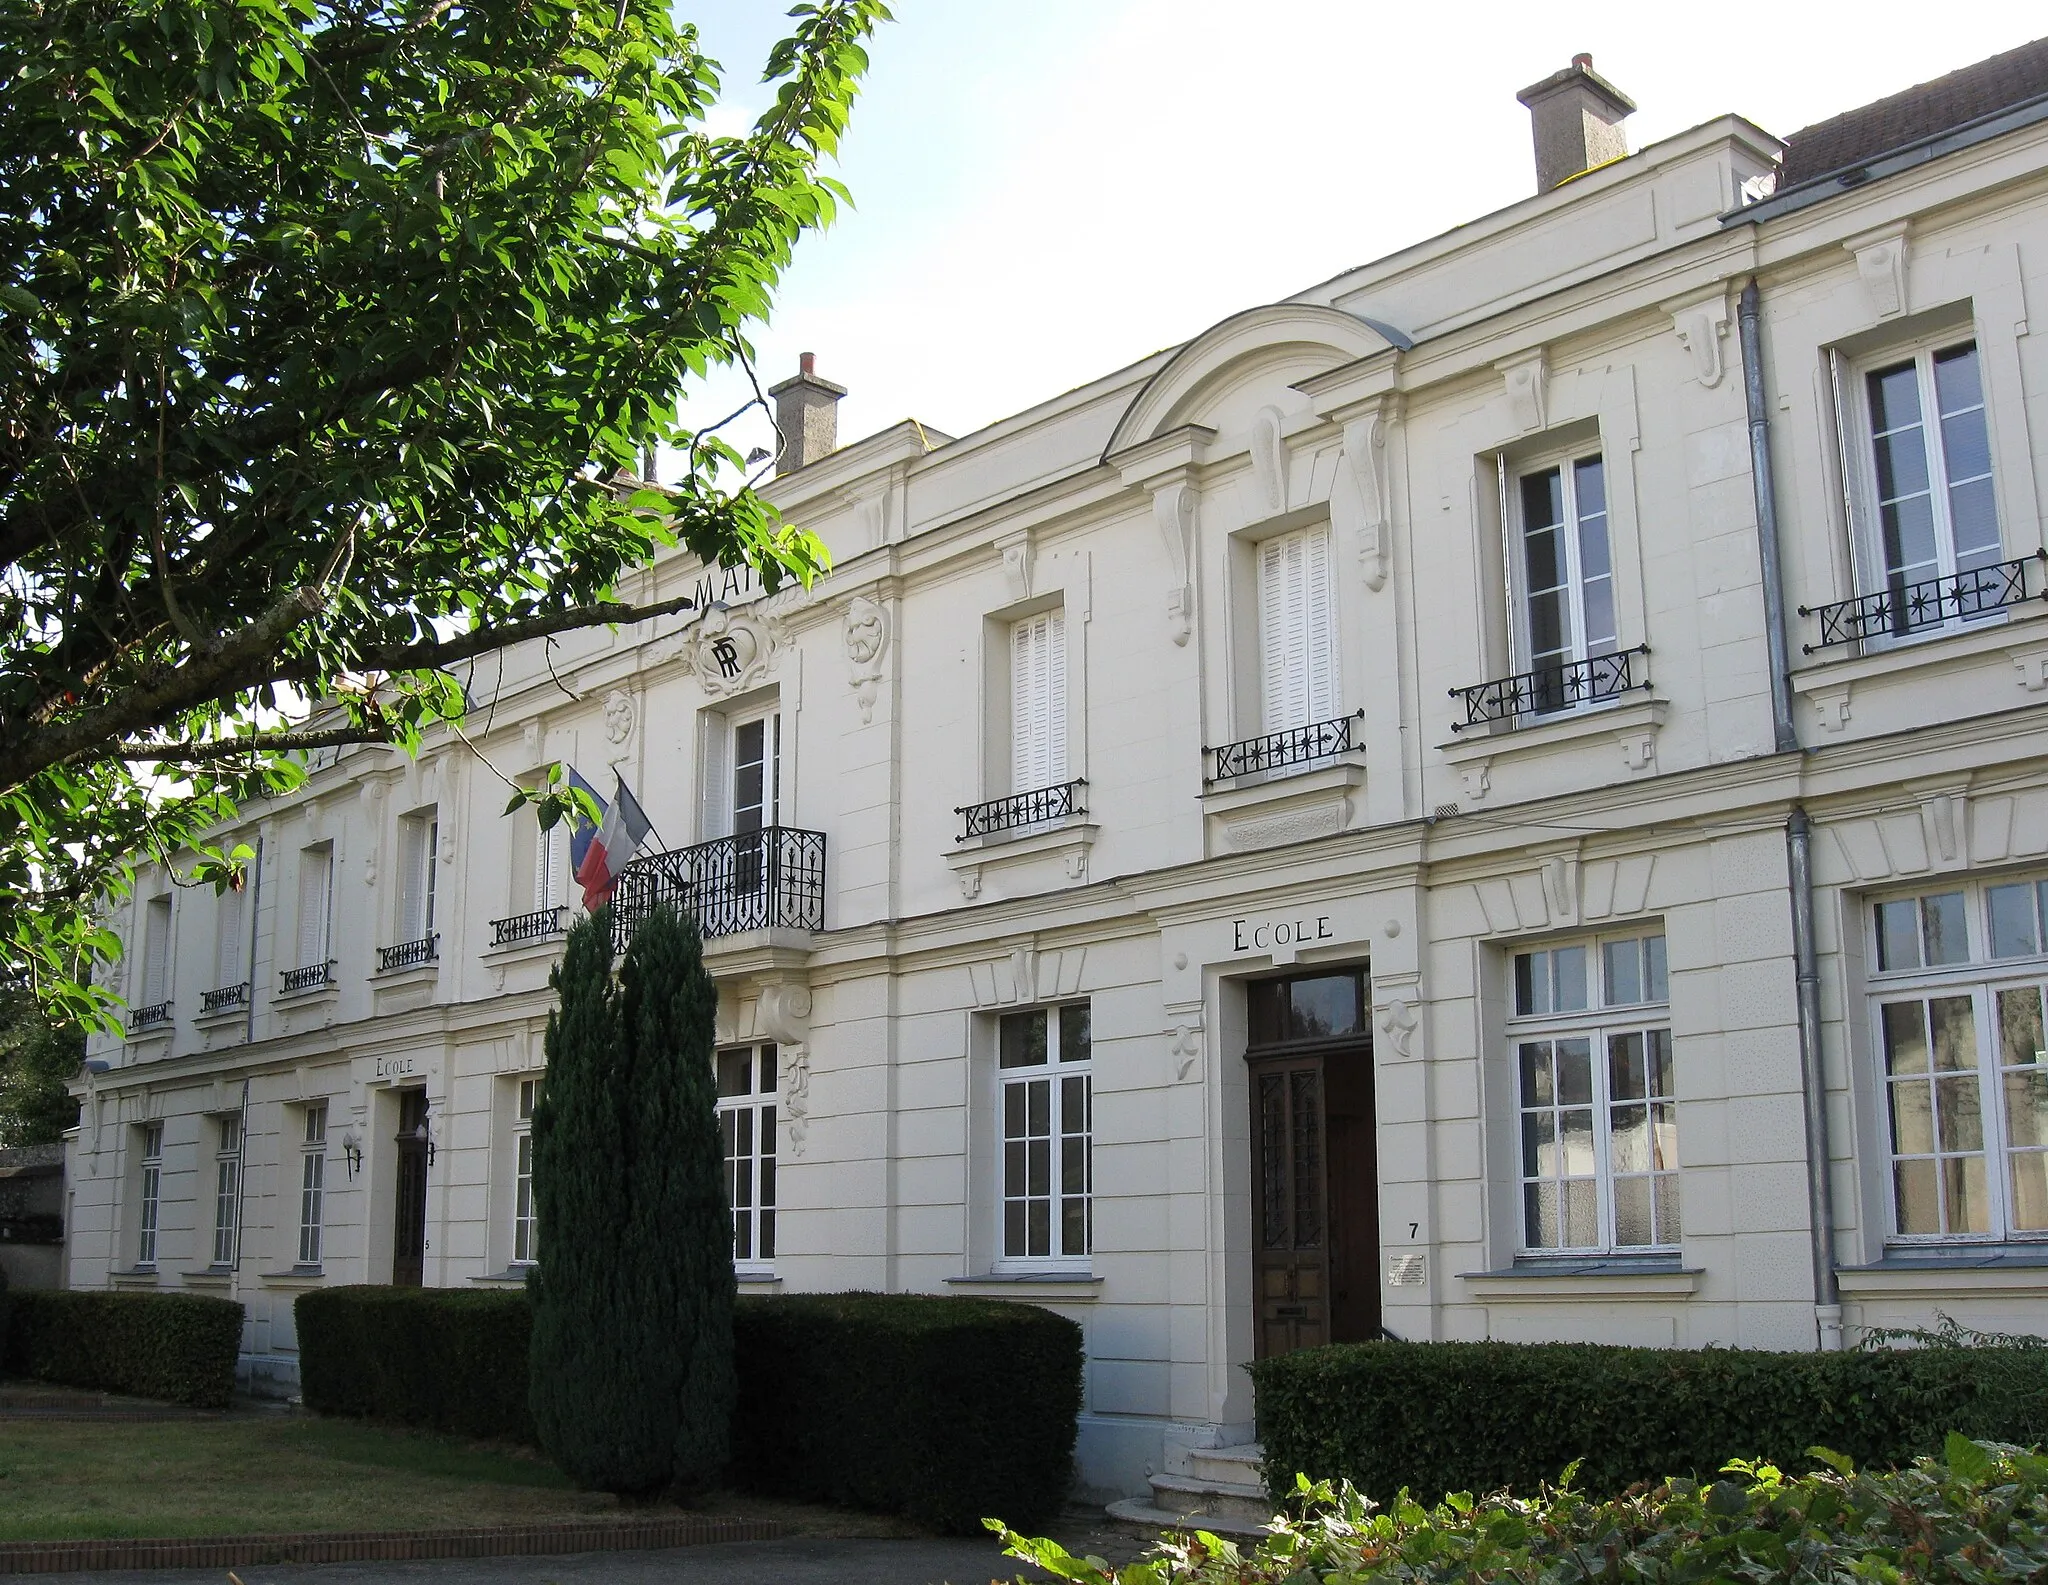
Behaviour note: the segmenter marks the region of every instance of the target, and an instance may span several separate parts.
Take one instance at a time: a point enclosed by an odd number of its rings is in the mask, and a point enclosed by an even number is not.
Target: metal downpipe
[[[1819,974],[1816,961],[1810,823],[1803,806],[1794,805],[1787,828],[1800,1059],[1815,1309],[1819,1346],[1828,1352],[1842,1348],[1842,1322],[1833,1246],[1834,1217],[1824,1064],[1822,1058]]]
[[[1740,293],[1738,317],[1739,341],[1743,371],[1759,548],[1775,750],[1782,753],[1798,749],[1789,676],[1789,655],[1767,401],[1760,341],[1759,291],[1753,276]]]

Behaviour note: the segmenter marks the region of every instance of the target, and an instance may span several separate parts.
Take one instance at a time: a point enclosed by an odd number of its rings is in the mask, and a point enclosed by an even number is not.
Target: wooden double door
[[[1331,1016],[1262,1020],[1254,1006],[1253,1033],[1282,1036],[1248,1049],[1253,1179],[1252,1248],[1258,1358],[1330,1342],[1366,1341],[1381,1336],[1376,1136],[1372,1052],[1362,972],[1350,996],[1317,986]],[[1295,982],[1279,982],[1283,996]]]
[[[427,1093],[424,1088],[399,1091],[399,1128],[395,1137],[397,1170],[393,1248],[392,1285],[417,1287],[423,1284],[426,1231],[426,1211],[430,1142],[427,1113]]]

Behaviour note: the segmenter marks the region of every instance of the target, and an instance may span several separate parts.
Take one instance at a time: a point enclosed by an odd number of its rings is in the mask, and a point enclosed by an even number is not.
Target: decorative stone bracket
[[[1190,637],[1193,607],[1191,573],[1198,498],[1192,483],[1184,479],[1170,482],[1153,489],[1154,515],[1168,555],[1169,577],[1165,606],[1170,637],[1175,644],[1184,646]]]
[[[1384,587],[1389,571],[1391,530],[1390,490],[1386,458],[1387,430],[1395,418],[1395,397],[1384,397],[1377,410],[1347,422],[1343,429],[1343,452],[1358,490],[1362,507],[1360,551],[1363,578],[1369,590],[1377,592]]]

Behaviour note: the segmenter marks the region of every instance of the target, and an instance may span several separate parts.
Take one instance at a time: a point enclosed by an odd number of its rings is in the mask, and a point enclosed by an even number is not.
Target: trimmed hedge
[[[734,1426],[734,1477],[747,1489],[902,1514],[917,1523],[947,1532],[976,1533],[984,1516],[1000,1514],[1031,1524],[1056,1513],[1069,1488],[1084,1360],[1080,1330],[1073,1322],[1036,1306],[997,1300],[852,1293],[741,1300],[735,1327],[740,1396]]]
[[[0,1266],[0,1373],[4,1373],[7,1353],[7,1343],[9,1332],[9,1321],[11,1305],[8,1274],[4,1266]]]
[[[58,1290],[15,1293],[5,1343],[5,1367],[11,1373],[60,1384],[212,1408],[226,1408],[233,1392],[245,1310],[240,1303],[205,1295]]]
[[[1276,1500],[1293,1491],[1295,1474],[1350,1481],[1375,1500],[1388,1502],[1404,1486],[1428,1502],[1445,1492],[1509,1489],[1528,1495],[1579,1459],[1578,1488],[1598,1496],[1676,1472],[1709,1479],[1731,1456],[1761,1458],[1804,1469],[1809,1446],[1829,1446],[1864,1466],[1897,1465],[1942,1450],[1946,1433],[2023,1445],[2048,1443],[2048,1349],[2015,1347],[1932,1347],[1832,1353],[1645,1349],[1572,1344],[1386,1342],[1323,1346],[1253,1363],[1268,1488]]]
[[[985,1516],[998,1513],[1028,1524],[1056,1513],[1070,1485],[1082,1366],[1081,1330],[1070,1321],[1035,1306],[951,1297],[847,1294],[743,1298],[735,1309],[735,1346],[739,1388],[730,1479],[763,1493],[895,1512],[935,1529],[974,1534]],[[526,1408],[531,1310],[525,1293],[342,1286],[305,1293],[296,1303],[303,1401],[317,1411],[532,1442],[535,1434]]]
[[[294,1302],[303,1403],[318,1412],[374,1419],[486,1438],[535,1443],[536,1435],[527,1399],[532,1308],[524,1291],[448,1290],[362,1285],[311,1290]]]

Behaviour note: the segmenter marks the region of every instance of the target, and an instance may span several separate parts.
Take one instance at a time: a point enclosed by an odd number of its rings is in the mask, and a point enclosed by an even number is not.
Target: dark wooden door
[[[397,1137],[397,1172],[392,1285],[420,1287],[423,1283],[429,1143],[426,1092],[420,1088],[400,1092],[400,1123]]]
[[[1253,1174],[1253,1246],[1257,1355],[1265,1357],[1323,1343],[1370,1340],[1381,1335],[1376,1148],[1371,1045],[1357,1042],[1294,1055],[1251,1055]]]

